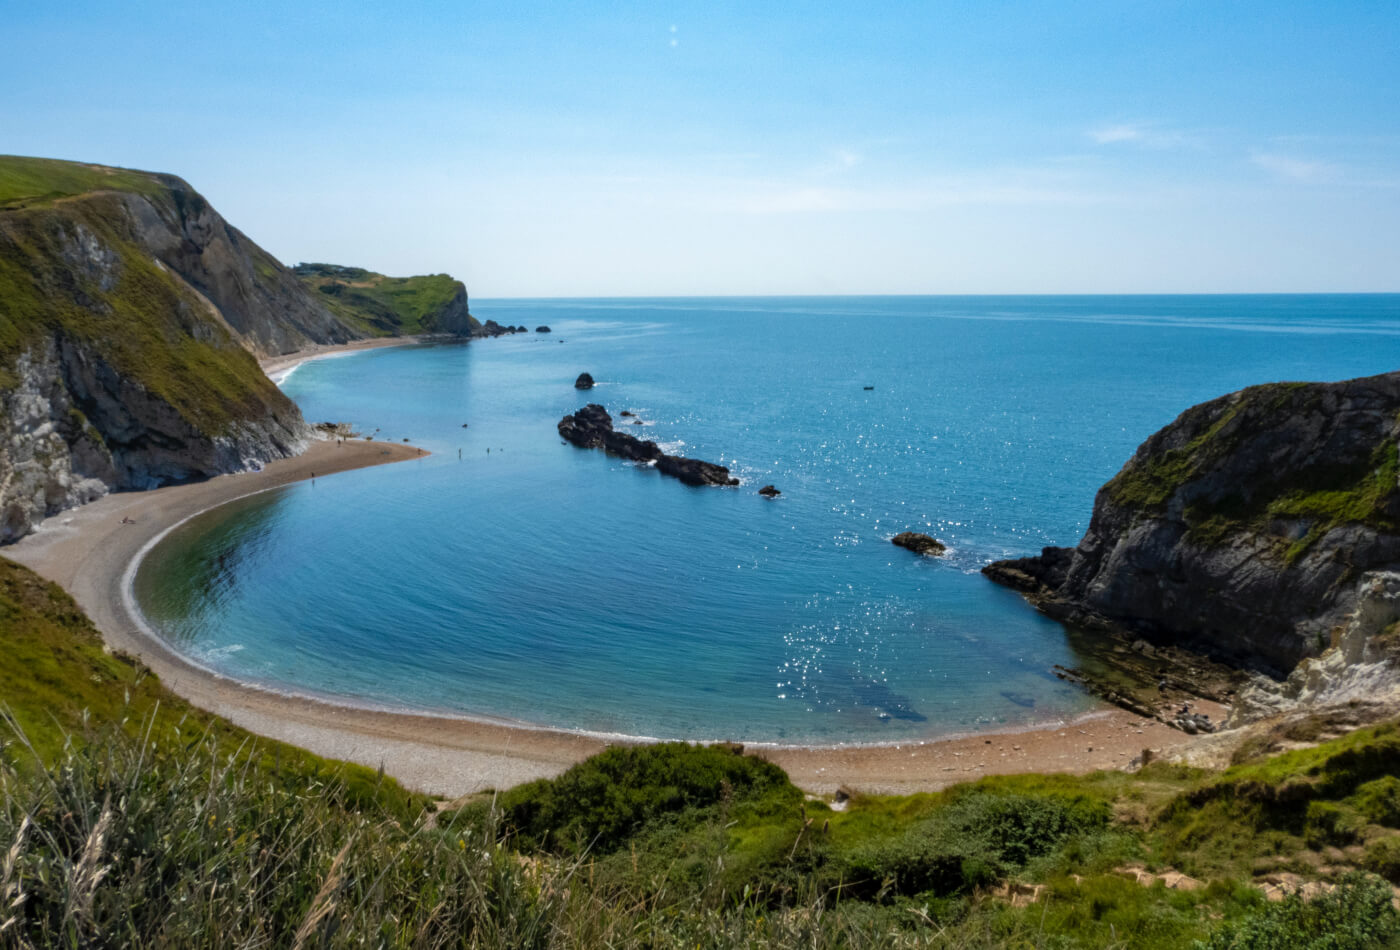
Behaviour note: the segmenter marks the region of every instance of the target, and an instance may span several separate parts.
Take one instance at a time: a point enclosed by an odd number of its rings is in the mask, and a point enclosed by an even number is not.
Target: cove
[[[1079,540],[1098,489],[1144,438],[1191,404],[1258,381],[1343,378],[1394,369],[1400,354],[1400,303],[1385,295],[1240,297],[775,298],[475,302],[478,317],[555,331],[455,345],[386,349],[302,365],[283,382],[309,421],[346,421],[384,441],[409,439],[434,453],[420,462],[354,471],[248,498],[191,520],[153,550],[136,576],[136,597],[152,625],[181,651],[222,673],[262,684],[362,701],[622,735],[810,743],[898,741],[1071,717],[1092,703],[1049,671],[1078,661],[1072,636],[976,572],[988,561]],[[629,463],[561,444],[554,425],[588,401],[638,414],[637,433],[671,452],[723,463],[744,482],[737,489],[691,488]],[[926,531],[950,545],[944,558],[921,558],[888,544],[902,530]],[[599,382],[585,394],[571,384],[585,370]],[[755,495],[768,482],[784,492],[772,502]]]

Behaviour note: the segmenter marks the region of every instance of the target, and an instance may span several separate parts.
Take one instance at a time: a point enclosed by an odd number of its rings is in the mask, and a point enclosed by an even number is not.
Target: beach
[[[190,662],[148,631],[131,604],[128,588],[135,561],[165,532],[189,517],[237,498],[301,480],[389,462],[409,462],[422,456],[412,445],[349,440],[342,443],[318,440],[302,456],[270,463],[263,470],[141,492],[118,493],[48,519],[37,532],[8,547],[3,554],[66,588],[93,620],[111,648],[137,655],[178,695],[257,734],[301,746],[317,754],[382,768],[407,786],[446,798],[551,776],[620,739],[462,717],[363,707],[307,696],[291,695],[233,681]],[[1123,768],[1147,748],[1159,755],[1191,741],[1184,733],[1111,707],[1075,720],[1019,731],[877,745],[800,746],[750,745],[750,750],[785,768],[797,785],[812,794],[830,794],[839,788],[872,793],[929,791],[985,775]],[[265,372],[285,372],[302,361],[415,340],[395,339],[318,348],[264,362]],[[1220,709],[1200,702],[1197,707],[1218,720]]]

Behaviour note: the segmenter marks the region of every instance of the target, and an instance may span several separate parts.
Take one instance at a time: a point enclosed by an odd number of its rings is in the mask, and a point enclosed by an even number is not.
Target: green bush
[[[846,856],[846,892],[857,894],[948,894],[984,886],[1025,866],[1028,861],[1047,854],[1073,837],[1102,831],[1108,825],[1109,809],[1105,802],[1085,796],[1000,794],[974,789],[955,795],[952,801],[898,836],[856,847]]]
[[[736,802],[774,795],[795,804],[802,796],[779,767],[725,747],[696,746],[684,743],[667,743],[647,746],[615,747],[572,767],[556,778],[536,781],[504,793],[498,803],[504,828],[521,850],[539,848],[561,852],[607,854],[654,819],[727,801]]]
[[[1357,789],[1355,800],[1358,809],[1370,822],[1394,828],[1400,828],[1400,779],[1391,774],[1364,784]]]
[[[1345,845],[1356,841],[1366,825],[1364,817],[1344,804],[1322,801],[1308,802],[1305,818],[1305,841],[1314,848],[1329,845]]]
[[[1335,892],[1306,901],[1295,895],[1243,919],[1225,924],[1206,941],[1196,943],[1197,950],[1364,950],[1394,946],[1400,939],[1400,913],[1393,907],[1391,889],[1375,877],[1353,875],[1345,879]]]
[[[1400,883],[1400,837],[1391,836],[1372,841],[1367,847],[1362,862],[1363,866],[1395,883]]]

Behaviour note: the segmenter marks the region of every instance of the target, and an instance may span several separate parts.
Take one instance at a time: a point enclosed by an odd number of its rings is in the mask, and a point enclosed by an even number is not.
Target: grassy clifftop
[[[319,263],[301,263],[292,270],[324,304],[349,324],[370,336],[396,336],[438,332],[463,332],[464,327],[477,325],[468,314],[466,289],[463,283],[446,274],[405,277],[390,277],[361,268]]]
[[[155,196],[167,191],[166,176],[135,170],[50,159],[15,156],[0,156],[0,210],[49,204],[59,199],[98,191],[111,190]]]
[[[1166,513],[1175,501],[1195,540],[1205,543],[1219,542],[1246,530],[1263,530],[1280,521],[1305,523],[1309,542],[1341,524],[1361,524],[1392,532],[1400,528],[1400,505],[1396,437],[1400,432],[1400,393],[1390,376],[1330,384],[1280,383],[1257,386],[1193,407],[1142,445],[1127,465],[1104,488],[1104,497],[1119,507],[1153,514]]]
[[[106,362],[119,377],[132,381],[170,406],[196,430],[218,435],[235,421],[289,410],[289,406],[206,298],[153,256],[142,240],[124,197],[135,194],[177,215],[180,201],[170,186],[179,181],[168,176],[59,161],[0,156],[0,316],[0,391],[15,386],[14,362],[21,352],[51,340],[76,344]]]

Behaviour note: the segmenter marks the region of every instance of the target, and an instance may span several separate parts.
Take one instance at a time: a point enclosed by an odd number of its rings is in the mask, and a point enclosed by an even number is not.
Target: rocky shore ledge
[[[727,467],[704,461],[665,454],[654,441],[638,439],[632,435],[614,430],[611,417],[601,404],[589,404],[576,412],[562,418],[557,427],[561,437],[580,448],[601,448],[610,453],[629,460],[652,464],[663,474],[677,478],[687,484],[697,486],[733,486],[739,484],[739,479],[730,476]]]
[[[1282,383],[1251,387],[1191,408],[1145,442],[1117,475],[1098,491],[1088,532],[1075,548],[1047,547],[1037,556],[994,562],[983,569],[989,578],[1020,591],[1043,612],[1081,629],[1116,630],[1157,645],[1185,646],[1261,673],[1252,706],[1276,711],[1306,697],[1311,705],[1400,692],[1400,668],[1389,660],[1400,633],[1400,372],[1333,383]],[[1291,672],[1287,685],[1264,687]]]

